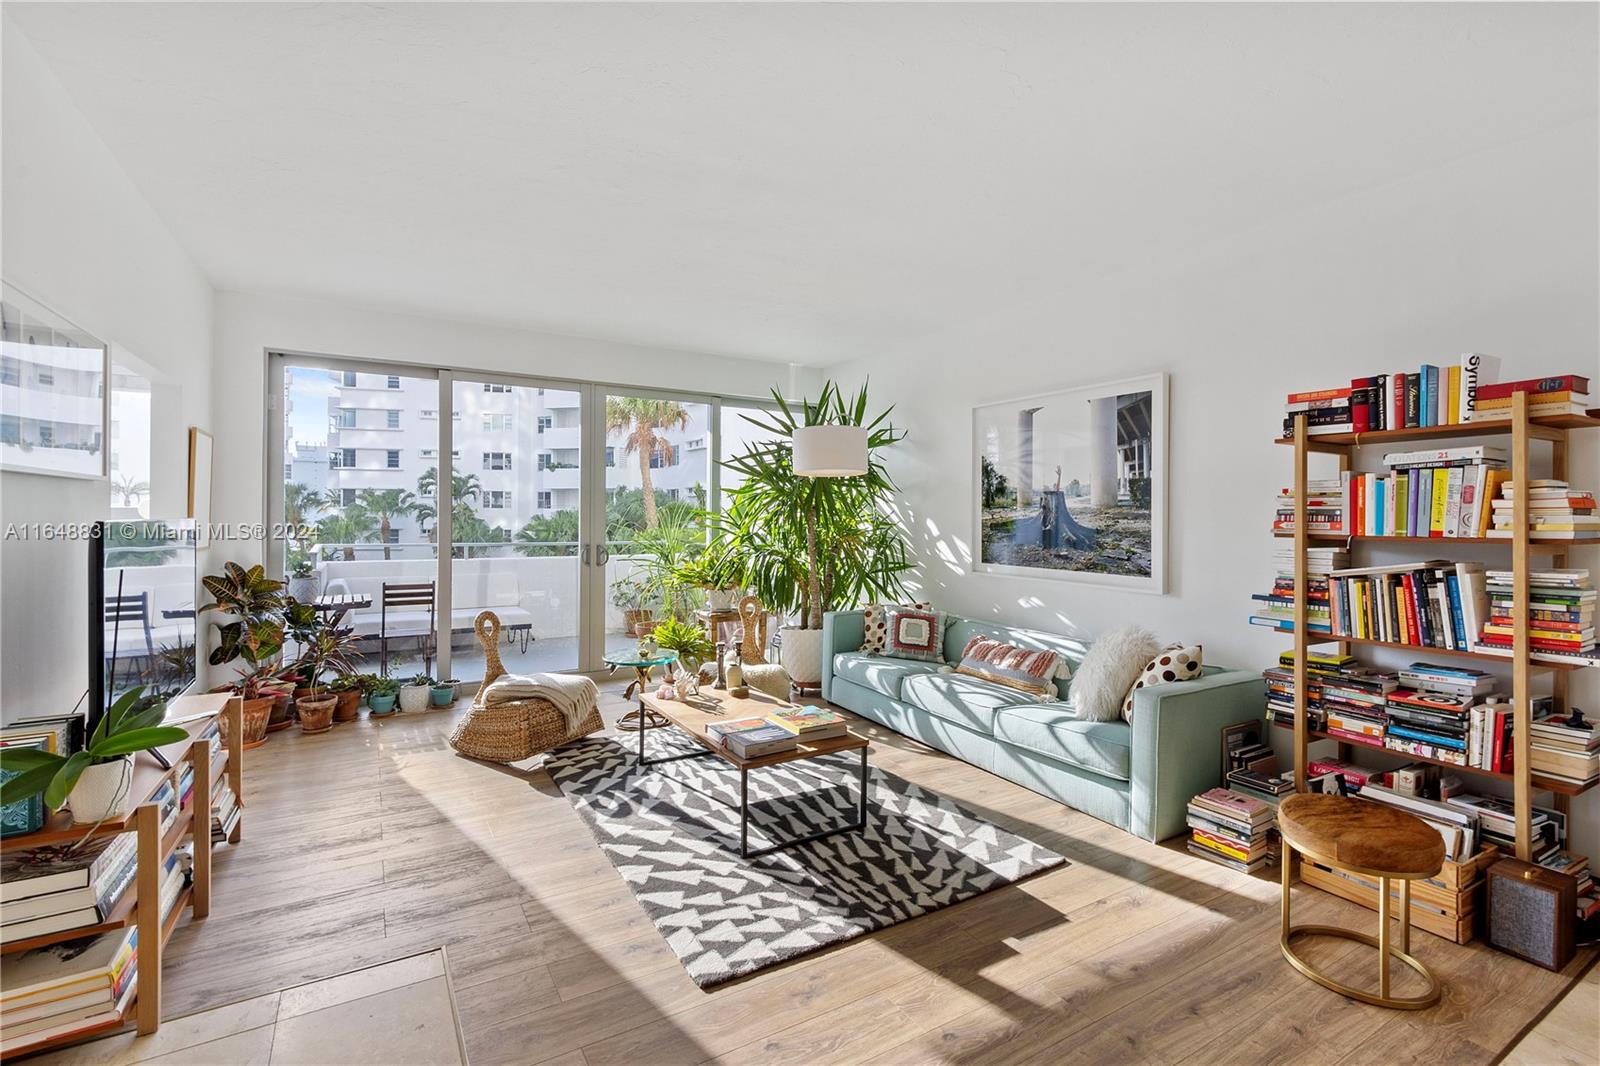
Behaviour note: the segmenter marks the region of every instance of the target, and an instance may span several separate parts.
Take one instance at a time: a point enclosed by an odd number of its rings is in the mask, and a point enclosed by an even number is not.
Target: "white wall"
[[[1469,350],[1500,355],[1508,378],[1572,371],[1600,379],[1600,260],[1596,123],[1591,119],[1288,217],[1267,219],[1223,242],[1173,250],[1169,257],[1087,288],[1049,293],[1050,264],[1040,263],[1041,295],[973,321],[967,329],[830,369],[848,387],[870,374],[876,402],[898,404],[894,420],[911,432],[894,461],[925,588],[940,606],[962,614],[1093,636],[1126,622],[1141,622],[1164,638],[1204,641],[1207,661],[1255,670],[1270,664],[1286,640],[1246,624],[1250,594],[1270,584],[1274,543],[1268,531],[1273,494],[1292,475],[1290,450],[1272,444],[1289,390],[1347,384],[1351,377],[1447,360]],[[972,405],[1162,370],[1171,374],[1169,593],[1162,597],[1135,595],[1070,582],[972,574]],[[1600,854],[1600,797],[1593,792],[1574,803],[1578,852]],[[1576,436],[1571,480],[1600,490],[1600,433]],[[1587,711],[1600,713],[1600,671],[1585,671],[1574,681],[1573,700]],[[1584,548],[1573,564],[1600,568],[1600,552]],[[1062,204],[1063,211],[1093,210],[1093,204]]]
[[[256,524],[264,519],[263,452],[266,430],[264,398],[267,350],[282,350],[437,367],[515,373],[762,397],[776,384],[787,392],[805,389],[817,380],[815,371],[768,361],[750,360],[363,309],[322,301],[220,292],[215,303],[215,403],[220,413],[216,455],[217,481],[213,515],[216,522]],[[256,560],[260,558],[260,542],[227,544],[228,558]]]
[[[188,425],[211,426],[211,287],[133,185],[44,63],[7,16],[3,36],[3,187],[0,268],[6,280],[99,337],[131,352],[173,388],[155,415],[152,517],[180,517],[185,503]],[[83,542],[0,541],[0,584],[5,590],[0,622],[0,702],[7,719],[71,710],[86,686],[86,559]],[[0,473],[0,525],[89,521],[106,516],[111,505],[105,480],[85,481]]]

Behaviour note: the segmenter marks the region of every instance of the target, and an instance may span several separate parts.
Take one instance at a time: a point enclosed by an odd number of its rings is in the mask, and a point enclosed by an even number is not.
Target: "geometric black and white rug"
[[[858,833],[845,833],[747,860],[739,856],[738,772],[717,757],[697,758],[642,768],[635,766],[636,744],[594,736],[547,754],[544,764],[695,982],[705,988],[955,903],[1066,862],[1063,856],[983,820],[947,798],[874,767],[869,769],[868,828]],[[853,820],[859,780],[859,753],[851,752],[754,770],[749,774],[752,848]],[[647,753],[653,756],[696,749],[694,742],[673,728],[647,732]]]

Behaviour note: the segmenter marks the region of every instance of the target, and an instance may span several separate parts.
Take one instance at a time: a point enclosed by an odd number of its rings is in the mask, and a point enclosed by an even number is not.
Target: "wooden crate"
[[[1437,877],[1412,882],[1412,923],[1414,927],[1460,944],[1466,944],[1474,938],[1478,906],[1484,884],[1483,872],[1499,857],[1498,848],[1488,844],[1472,859],[1462,863],[1446,862]],[[1377,907],[1377,888],[1374,880],[1319,864],[1302,856],[1301,877],[1303,882],[1376,911]],[[1391,914],[1398,915],[1398,883],[1391,883]]]

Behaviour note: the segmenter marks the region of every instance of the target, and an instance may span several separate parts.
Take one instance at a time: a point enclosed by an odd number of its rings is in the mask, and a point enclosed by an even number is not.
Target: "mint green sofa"
[[[1264,682],[1258,673],[1208,667],[1201,678],[1137,691],[1131,722],[1077,722],[1070,701],[1070,678],[1055,682],[1062,702],[1044,703],[1004,686],[949,672],[948,665],[861,654],[865,621],[860,611],[827,613],[824,622],[822,697],[849,710],[995,774],[1154,842],[1186,832],[1186,805],[1193,796],[1221,783],[1221,729],[1230,724],[1259,720],[1264,710]],[[981,633],[1024,647],[1058,651],[1076,668],[1088,648],[1073,638],[959,617],[946,630],[943,655],[953,664],[971,636]]]

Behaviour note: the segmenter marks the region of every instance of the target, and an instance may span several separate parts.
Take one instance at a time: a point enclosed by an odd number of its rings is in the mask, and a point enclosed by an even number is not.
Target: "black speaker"
[[[1554,971],[1562,970],[1575,954],[1576,879],[1568,875],[1515,859],[1502,859],[1488,869],[1488,939],[1493,947]]]

